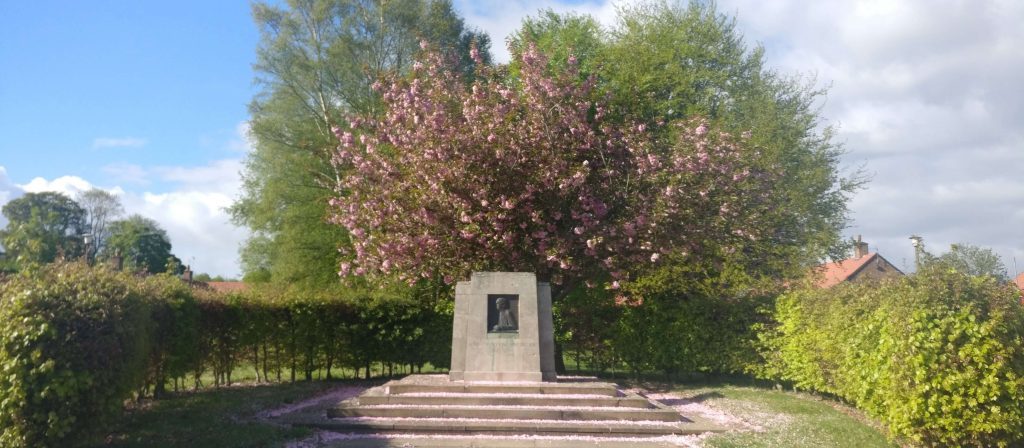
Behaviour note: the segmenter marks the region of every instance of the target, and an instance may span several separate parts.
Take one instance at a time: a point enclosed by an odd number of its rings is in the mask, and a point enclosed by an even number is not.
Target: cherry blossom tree
[[[381,118],[354,117],[348,129],[334,129],[340,143],[332,158],[339,172],[352,173],[338,180],[332,201],[332,221],[348,230],[351,241],[341,249],[350,256],[340,267],[340,275],[388,275],[407,280],[442,277],[448,283],[480,270],[531,271],[567,290],[579,284],[605,280],[613,288],[652,264],[739,250],[762,237],[760,219],[770,213],[770,195],[778,175],[745,138],[714,130],[713,125],[700,117],[673,123],[637,123],[610,109],[606,97],[596,90],[594,80],[580,77],[574,57],[556,67],[531,44],[518,53],[518,71],[479,65],[471,83],[440,55],[426,52],[409,77],[391,79],[377,84],[386,112]],[[670,132],[651,132],[654,127],[670,126]]]

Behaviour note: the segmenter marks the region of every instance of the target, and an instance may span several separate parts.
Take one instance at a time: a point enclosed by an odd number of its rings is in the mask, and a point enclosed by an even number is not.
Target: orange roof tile
[[[818,268],[822,278],[818,281],[818,287],[827,288],[833,286],[849,279],[878,255],[877,253],[868,253],[860,258],[854,259],[849,259],[828,263],[823,265]]]
[[[248,286],[244,282],[238,281],[211,281],[206,283],[207,286],[212,289],[219,292],[234,292],[247,290]]]
[[[1014,282],[1023,292],[1024,290],[1024,272],[1021,273],[1021,274],[1017,276]]]

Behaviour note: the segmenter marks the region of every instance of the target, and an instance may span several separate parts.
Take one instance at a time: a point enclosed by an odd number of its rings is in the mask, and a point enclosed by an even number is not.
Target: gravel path
[[[367,389],[367,387],[353,386],[344,386],[336,388],[330,389],[320,394],[310,398],[278,408],[267,410],[256,415],[260,418],[275,418],[283,415],[302,410],[315,406],[324,405],[339,402],[357,396]]]

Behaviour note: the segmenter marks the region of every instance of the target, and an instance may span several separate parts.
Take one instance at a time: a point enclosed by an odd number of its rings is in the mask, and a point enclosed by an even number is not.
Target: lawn
[[[130,406],[123,417],[112,426],[108,436],[92,445],[96,447],[272,447],[281,446],[286,441],[301,438],[311,433],[306,429],[282,427],[256,420],[257,413],[294,402],[320,393],[327,389],[355,381],[337,382],[313,381],[288,384],[236,386],[175,394],[168,398],[155,401],[146,401]]]
[[[257,419],[258,412],[283,406],[340,386],[380,384],[381,380],[371,382],[347,380],[302,382],[292,384],[239,386],[173,395],[166,399],[133,405],[113,427],[106,438],[91,445],[97,447],[269,447],[282,446],[286,441],[300,439],[311,433],[307,430],[277,426]],[[893,447],[877,426],[857,411],[836,402],[806,394],[732,382],[700,383],[646,386],[678,397],[665,404],[699,403],[729,416],[740,430],[713,435],[702,440],[701,445],[710,448],[747,447]]]
[[[807,394],[763,388],[729,385],[678,387],[674,388],[674,394],[702,403],[739,419],[748,427],[744,430],[717,434],[703,440],[703,446],[712,448],[797,447],[850,447],[865,448],[898,446],[886,439],[880,427],[857,410],[832,401]]]

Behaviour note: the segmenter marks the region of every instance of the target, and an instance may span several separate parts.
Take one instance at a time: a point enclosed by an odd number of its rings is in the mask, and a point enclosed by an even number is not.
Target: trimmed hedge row
[[[1024,315],[1017,290],[987,277],[975,277],[929,268],[914,275],[878,285],[845,284],[828,290],[808,288],[779,297],[774,314],[777,325],[761,334],[767,362],[762,371],[767,376],[792,382],[795,386],[837,395],[884,422],[893,434],[926,446],[1021,446],[1024,440]]]
[[[439,291],[427,288],[369,294],[337,291],[313,294],[295,290],[270,290],[225,296],[208,291],[193,290],[174,277],[161,275],[143,278],[73,263],[33,267],[0,283],[0,446],[21,447],[69,446],[81,442],[101,429],[105,421],[120,414],[124,400],[150,393],[159,397],[167,385],[199,387],[204,374],[213,373],[214,385],[231,384],[231,374],[241,365],[254,366],[261,381],[295,380],[297,373],[310,380],[314,372],[349,367],[370,373],[370,364],[421,366],[428,361],[445,367],[450,343],[450,306],[441,301]]]
[[[769,378],[841,397],[886,423],[893,434],[927,446],[1018,446],[1024,442],[1024,316],[1018,291],[990,280],[932,269],[889,283],[795,290],[772,301],[749,293],[749,286],[729,293],[733,299],[717,299],[709,292],[722,289],[666,271],[632,284],[625,303],[615,290],[570,295],[556,305],[563,344],[593,367],[627,364],[635,373],[657,370],[667,373],[752,371]],[[0,446],[64,446],[83,439],[120,411],[123,401],[134,396],[163,394],[165,387],[196,387],[212,373],[213,385],[230,384],[238,366],[254,367],[259,381],[292,381],[345,367],[370,375],[370,366],[448,366],[451,329],[451,306],[446,289],[429,287],[369,293],[346,290],[309,292],[298,289],[266,289],[228,296],[190,288],[169,275],[141,278],[77,264],[58,264],[30,269],[0,282]]]
[[[79,266],[48,266],[9,278],[0,288],[0,443],[4,447],[36,447],[69,445],[86,429],[102,424],[105,419],[120,411],[122,402],[143,379],[150,346],[149,336],[151,304],[126,275],[86,269]]]
[[[594,370],[602,371],[623,366],[635,374],[658,372],[670,380],[692,373],[745,373],[761,360],[757,343],[757,329],[771,317],[761,310],[771,307],[772,295],[760,292],[756,281],[744,275],[707,271],[680,264],[670,264],[631,282],[625,290],[580,289],[556,304],[557,327],[563,330],[559,337],[572,358]]]

